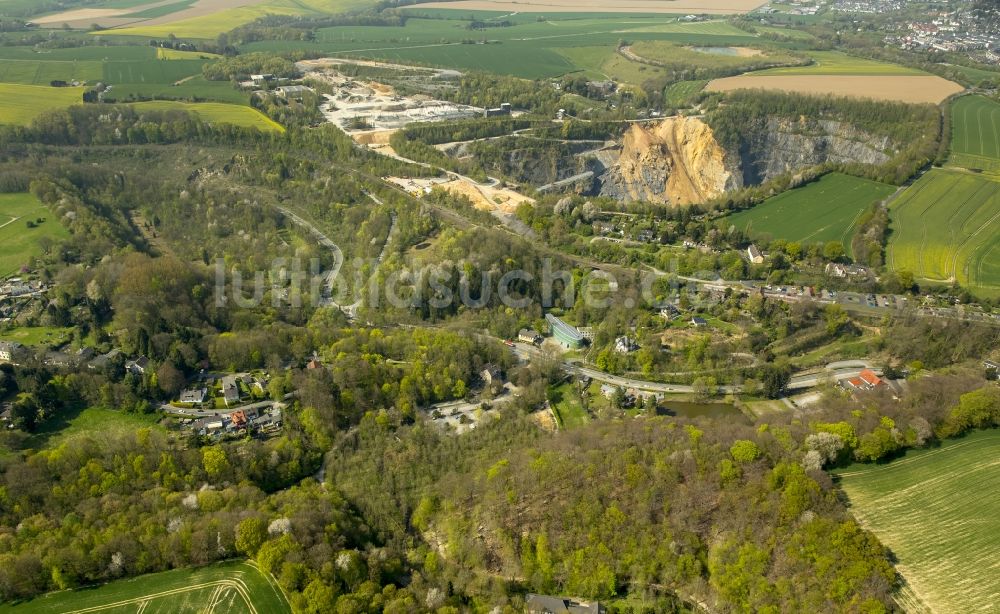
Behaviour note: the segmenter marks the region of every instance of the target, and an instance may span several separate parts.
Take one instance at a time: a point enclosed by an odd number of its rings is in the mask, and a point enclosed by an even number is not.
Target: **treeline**
[[[202,66],[202,74],[204,78],[211,81],[238,80],[248,79],[251,74],[270,74],[278,78],[291,78],[299,76],[293,61],[285,57],[263,52],[254,52],[220,59],[216,61],[207,63]]]

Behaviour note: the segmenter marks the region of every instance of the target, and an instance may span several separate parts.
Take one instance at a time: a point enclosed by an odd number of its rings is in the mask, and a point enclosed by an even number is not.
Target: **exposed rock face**
[[[828,162],[845,163],[882,164],[890,159],[886,152],[892,146],[887,138],[876,139],[844,122],[824,120],[770,118],[756,126],[748,126],[740,151],[727,151],[715,140],[711,128],[698,117],[675,117],[655,124],[633,125],[623,138],[620,152],[605,152],[595,160],[599,193],[624,201],[643,201],[674,205],[698,203],[745,185],[756,185],[781,174]]]
[[[716,141],[709,126],[700,119],[692,117],[667,118],[658,124],[634,125],[624,135],[619,156],[600,178],[600,193],[624,201],[642,201],[675,205],[681,205],[702,202],[743,185],[739,167]]]
[[[888,138],[876,139],[844,122],[801,118],[797,121],[777,118],[767,120],[765,129],[749,130],[740,156],[744,185],[758,184],[783,173],[829,162],[840,163],[855,162],[867,164],[882,164],[890,159],[885,152],[890,146]]]

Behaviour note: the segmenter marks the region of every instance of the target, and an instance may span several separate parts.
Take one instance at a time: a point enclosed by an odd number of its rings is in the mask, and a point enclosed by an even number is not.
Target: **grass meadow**
[[[0,613],[25,614],[43,613],[47,614],[81,612],[116,614],[128,612],[141,612],[145,614],[283,614],[291,612],[290,606],[277,585],[264,576],[250,561],[232,561],[203,567],[174,570],[117,581],[91,588],[51,593],[22,603],[0,605]]]
[[[83,88],[55,88],[47,86],[40,86],[6,83],[0,83],[0,123],[16,125],[28,125],[37,117],[47,111],[64,108],[77,104],[82,104]]]
[[[1000,487],[1000,429],[973,432],[960,439],[947,441],[937,448],[909,451],[903,458],[881,465],[854,465],[835,473],[840,487],[848,496],[852,512],[862,525],[873,531],[897,558],[896,568],[907,581],[899,600],[908,611],[921,611],[924,607],[936,612],[993,612],[1000,599],[1000,575],[997,571],[997,554],[1000,550],[1000,497],[995,496]]]
[[[809,51],[804,54],[813,59],[813,63],[805,66],[782,67],[756,72],[755,75],[844,75],[859,76],[882,75],[896,76],[903,75],[925,75],[925,72],[904,66],[860,58],[834,51]]]
[[[227,123],[245,127],[251,127],[266,131],[284,131],[283,127],[255,109],[249,107],[230,104],[206,102],[200,103],[191,103],[175,101],[149,101],[131,104],[139,111],[144,110],[166,111],[175,110],[187,111],[195,114],[202,120],[209,123]]]
[[[587,411],[581,404],[578,399],[572,383],[566,382],[549,389],[548,398],[559,428],[572,428],[583,425],[590,421],[590,417]]]
[[[49,210],[31,194],[23,193],[0,194],[0,275],[9,275],[17,272],[34,257],[42,253],[41,239],[58,240],[68,236],[68,231]],[[27,227],[28,220],[34,222],[40,218],[44,218],[43,222],[32,228]]]
[[[954,169],[935,169],[928,172],[903,193],[890,207],[891,233],[887,251],[887,263],[895,270],[911,271],[920,280],[950,283],[954,281],[983,289],[1000,289],[1000,216],[1000,178]]]
[[[728,219],[732,224],[747,231],[751,236],[799,242],[805,244],[833,241],[840,241],[849,251],[858,218],[874,203],[884,199],[896,190],[893,186],[837,173],[830,173],[817,180],[806,185],[777,195],[750,209],[733,214]]]

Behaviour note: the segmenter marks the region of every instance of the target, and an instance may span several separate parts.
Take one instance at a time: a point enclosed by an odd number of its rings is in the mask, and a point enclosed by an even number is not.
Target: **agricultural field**
[[[751,73],[743,75],[712,80],[706,90],[722,92],[745,89],[755,89],[774,90],[806,94],[864,98],[911,103],[925,103],[936,104],[963,90],[962,86],[937,76],[925,75],[888,75],[884,76],[870,75],[783,75]]]
[[[922,71],[900,65],[859,58],[835,51],[808,51],[804,54],[812,59],[814,63],[804,66],[782,67],[758,72],[757,75],[855,75],[859,76],[868,75],[927,75]]]
[[[952,119],[952,131],[950,163],[955,166],[1000,171],[1000,104],[982,96],[963,96],[954,101],[951,107]]]
[[[137,110],[153,110],[158,111],[181,110],[191,112],[198,116],[201,120],[210,123],[227,123],[239,126],[255,128],[264,131],[284,131],[283,127],[255,109],[245,106],[221,103],[190,103],[174,101],[150,101],[131,104]]]
[[[37,117],[47,111],[64,108],[77,104],[82,104],[83,88],[55,88],[47,86],[38,86],[4,83],[0,83],[0,123],[19,125],[28,125]]]
[[[893,186],[837,173],[831,173],[807,185],[779,194],[750,209],[733,214],[727,218],[734,225],[745,230],[752,236],[799,242],[805,244],[833,241],[839,241],[849,250],[858,219],[873,203],[885,199],[896,190]]]
[[[760,41],[755,36],[721,21],[682,23],[672,17],[619,15],[597,17],[555,15],[541,22],[531,15],[477,15],[484,19],[504,18],[514,25],[492,28],[485,33],[468,29],[470,14],[459,11],[434,11],[435,18],[411,17],[404,27],[344,26],[319,29],[315,41],[260,41],[243,46],[244,51],[286,52],[296,50],[327,55],[379,59],[408,64],[438,65],[461,70],[485,71],[533,79],[551,77],[577,72],[596,78],[618,75],[627,82],[642,82],[656,75],[657,69],[626,60],[614,51],[624,36],[634,41],[664,40],[683,45],[751,45]]]
[[[21,267],[29,263],[32,258],[42,254],[44,241],[50,242],[68,237],[68,232],[55,215],[32,195],[24,192],[14,194],[0,194],[0,275],[8,275],[19,271]],[[34,227],[28,227],[28,222],[32,223]],[[45,220],[38,224],[39,219]]]
[[[920,280],[949,283],[956,282],[982,289],[1000,290],[1000,217],[1000,178],[956,169],[934,169],[928,172],[903,193],[890,207],[892,233],[887,249],[887,263],[892,269],[910,271]]]
[[[605,12],[609,10],[609,4],[603,0],[532,0],[526,1],[504,0],[460,0],[452,2],[432,2],[415,5],[415,8],[447,8],[457,10],[516,12],[529,13],[579,13],[591,10],[595,12]],[[724,14],[745,13],[753,10],[766,3],[759,0],[688,0],[681,5],[659,2],[655,0],[633,0],[626,5],[616,7],[616,11],[628,13],[665,13],[684,14],[688,13],[711,14]]]
[[[897,558],[896,568],[907,582],[898,601],[908,611],[963,612],[990,612],[1000,600],[1000,575],[996,568],[997,553],[1000,549],[1000,499],[996,495],[1000,485],[1000,429],[974,432],[960,439],[947,441],[938,448],[909,451],[904,458],[882,465],[854,465],[836,473],[839,485],[848,496],[852,512],[861,524],[875,533]]]
[[[682,81],[671,84],[667,89],[665,95],[666,104],[677,107],[683,106],[689,103],[693,97],[702,91],[709,82],[705,80],[692,80],[688,81]]]
[[[180,38],[199,39],[214,39],[220,34],[268,15],[280,15],[317,16],[342,12],[365,6],[364,0],[197,0],[185,7],[179,2],[168,5],[172,10],[166,13],[168,7],[150,6],[140,20],[135,22],[138,12],[117,16],[134,22],[121,25],[113,29],[102,31],[100,35],[150,37],[166,37],[172,34]]]
[[[136,612],[147,614],[198,614],[215,612],[221,614],[280,614],[290,612],[290,606],[278,587],[260,572],[252,562],[239,561],[222,563],[199,568],[174,570],[113,582],[90,589],[52,593],[16,605],[0,605],[0,613],[24,614],[43,613],[48,614],[86,612],[94,614]]]

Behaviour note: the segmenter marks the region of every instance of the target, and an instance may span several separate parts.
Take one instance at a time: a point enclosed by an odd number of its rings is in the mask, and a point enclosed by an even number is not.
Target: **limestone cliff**
[[[738,165],[716,141],[709,126],[700,119],[692,117],[673,117],[654,124],[633,124],[623,137],[619,156],[600,178],[600,193],[624,201],[642,201],[674,205],[681,205],[701,202],[742,186],[742,176]]]
[[[770,118],[760,128],[746,130],[740,153],[744,184],[751,185],[760,183],[783,173],[829,162],[844,163],[882,164],[890,160],[887,152],[891,147],[888,137],[875,138],[847,123],[829,120]]]

